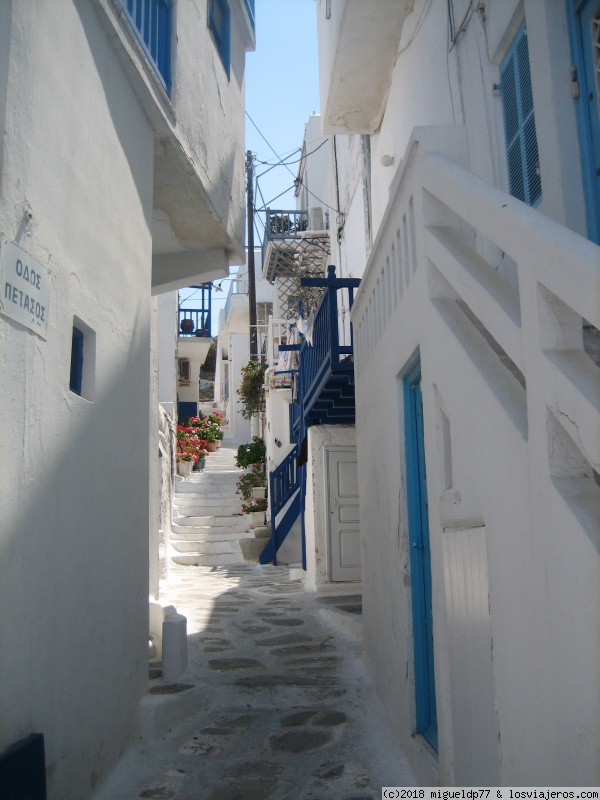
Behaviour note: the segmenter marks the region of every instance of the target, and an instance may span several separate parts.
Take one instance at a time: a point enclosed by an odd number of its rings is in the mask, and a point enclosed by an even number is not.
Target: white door
[[[331,581],[360,581],[360,529],[358,487],[357,460],[355,447],[341,450],[327,450],[329,518],[329,560]]]

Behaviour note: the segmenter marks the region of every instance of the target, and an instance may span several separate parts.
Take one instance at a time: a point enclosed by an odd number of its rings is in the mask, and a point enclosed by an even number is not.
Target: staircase
[[[268,534],[267,528],[252,529],[249,516],[241,513],[241,497],[236,492],[236,483],[243,471],[235,466],[236,447],[223,445],[219,450],[207,456],[205,469],[186,479],[176,475],[172,530],[169,540],[172,560],[177,564],[204,566],[219,566],[242,563],[246,561],[256,561],[267,540]]]

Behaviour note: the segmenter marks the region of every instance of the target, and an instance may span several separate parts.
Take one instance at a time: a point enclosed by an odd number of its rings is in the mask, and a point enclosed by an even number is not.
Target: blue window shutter
[[[83,353],[84,335],[81,330],[74,326],[72,332],[72,344],[70,374],[70,390],[76,394],[81,396],[82,392],[83,374]]]
[[[541,196],[541,178],[539,172],[539,160],[532,91],[527,36],[525,22],[523,22],[500,66],[501,94],[502,96],[510,194],[531,205],[536,205]]]
[[[172,0],[119,0],[125,16],[143,50],[145,55],[165,90],[169,93],[171,86],[171,36]]]
[[[227,0],[209,0],[209,28],[228,77],[230,76],[230,10]]]

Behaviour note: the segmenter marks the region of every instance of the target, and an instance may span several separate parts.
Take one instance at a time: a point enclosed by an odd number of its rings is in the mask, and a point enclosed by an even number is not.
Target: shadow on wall
[[[49,796],[79,800],[108,772],[137,735],[138,704],[147,687],[149,459],[158,455],[156,445],[149,451],[150,409],[149,312],[144,320],[138,310],[131,330],[120,333],[131,341],[127,352],[116,338],[97,352],[97,376],[108,373],[119,350],[125,357],[122,368],[97,389],[94,403],[70,393],[68,364],[44,366],[39,351],[46,343],[34,342],[37,351],[31,359],[47,376],[47,392],[29,396],[27,376],[3,405],[6,419],[13,418],[13,431],[2,440],[11,443],[2,457],[14,462],[14,470],[1,487],[3,516],[0,544],[0,683],[7,688],[0,703],[2,722],[0,751],[34,731],[45,734]],[[17,323],[1,320],[24,337],[34,337]],[[12,336],[12,341],[29,347],[33,340]]]

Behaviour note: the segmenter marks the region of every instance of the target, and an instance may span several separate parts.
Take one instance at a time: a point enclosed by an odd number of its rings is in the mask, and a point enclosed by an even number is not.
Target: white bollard
[[[176,613],[165,616],[162,627],[162,659],[163,679],[164,683],[174,683],[186,670],[188,665],[187,642],[187,617]]]

